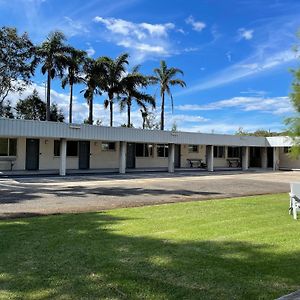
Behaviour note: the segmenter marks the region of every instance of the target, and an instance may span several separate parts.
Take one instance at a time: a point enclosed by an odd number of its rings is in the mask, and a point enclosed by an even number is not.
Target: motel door
[[[79,169],[89,169],[90,167],[90,142],[88,141],[79,141]]]
[[[181,164],[181,145],[175,145],[175,156],[174,167],[176,168],[180,168]]]
[[[267,150],[267,167],[269,168],[273,168],[273,148],[268,147]]]
[[[27,139],[26,142],[26,170],[38,170],[39,168],[39,139]]]
[[[127,143],[127,147],[126,162],[126,168],[131,168],[131,169],[135,168],[135,160],[136,154],[135,147],[135,143]]]
[[[252,167],[261,167],[261,151],[260,147],[250,147],[250,159],[249,166]]]

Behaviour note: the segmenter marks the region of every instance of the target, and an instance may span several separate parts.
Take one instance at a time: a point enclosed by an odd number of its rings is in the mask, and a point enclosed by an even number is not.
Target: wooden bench
[[[0,163],[5,162],[3,163],[8,163],[11,171],[12,171],[13,167],[15,163],[16,159],[15,157],[0,157]]]
[[[196,167],[201,168],[206,168],[207,166],[203,161],[202,159],[187,159],[188,163],[189,163],[191,168],[195,167],[198,168]]]
[[[241,165],[240,159],[238,158],[229,158],[231,159],[227,159],[228,165],[230,167],[240,167]]]

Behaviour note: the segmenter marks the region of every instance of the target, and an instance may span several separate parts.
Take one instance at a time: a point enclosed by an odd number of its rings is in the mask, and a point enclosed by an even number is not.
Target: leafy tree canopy
[[[42,101],[37,91],[38,90],[34,90],[32,94],[27,97],[23,100],[20,99],[16,105],[16,108],[17,118],[24,119],[45,121],[46,119],[46,106],[45,102]],[[51,105],[50,112],[50,119],[51,121],[62,122],[64,121],[64,116],[62,111],[58,108],[57,103],[56,105],[55,103]]]
[[[249,132],[245,130],[241,127],[235,132],[235,135],[249,136],[266,137],[277,136],[284,135],[288,134],[285,132],[271,132],[273,131],[263,129],[259,129],[253,132]]]
[[[17,32],[16,28],[2,27],[0,29],[0,103],[3,102],[10,92],[22,92],[30,82],[30,79],[34,72],[37,62],[35,55],[35,49],[26,32],[19,36]]]
[[[292,84],[292,92],[290,95],[290,99],[293,106],[296,112],[295,116],[292,117],[285,120],[285,123],[289,126],[288,131],[289,136],[293,139],[294,143],[290,153],[293,158],[298,158],[300,155],[300,68],[292,70],[292,73],[294,78]],[[295,49],[296,54],[300,59],[299,50],[299,46],[296,46]],[[300,30],[297,35],[299,39],[300,37]]]

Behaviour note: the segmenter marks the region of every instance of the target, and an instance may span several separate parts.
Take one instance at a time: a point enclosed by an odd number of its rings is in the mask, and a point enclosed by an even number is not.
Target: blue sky
[[[170,128],[175,121],[179,130],[224,133],[233,133],[240,127],[252,131],[257,129],[284,130],[283,120],[294,113],[288,99],[292,78],[289,69],[298,66],[292,47],[297,43],[296,33],[300,27],[300,2],[296,0],[230,0],[222,1],[218,0],[162,1],[131,0],[119,1],[97,0],[84,1],[76,0],[69,1],[47,0],[0,0],[0,19],[1,25],[17,27],[20,32],[28,31],[35,43],[41,43],[49,32],[58,29],[63,31],[67,36],[70,44],[86,51],[94,58],[104,55],[114,57],[124,52],[129,52],[131,66],[141,63],[144,74],[152,74],[152,70],[159,65],[160,59],[165,59],[168,65],[183,69],[187,88],[173,88],[175,109],[172,115],[170,102],[167,102],[166,127]],[[53,84],[52,99],[62,107],[67,117],[68,101],[68,90],[62,90],[57,79]],[[75,121],[80,122],[87,117],[88,111],[85,101],[79,92],[81,87],[77,85],[74,112]],[[103,109],[104,96],[95,98],[94,120],[101,119],[104,125],[108,125],[108,112]],[[45,79],[38,70],[35,79],[35,84],[26,91],[25,96],[35,88],[44,96],[43,83]],[[125,122],[126,116],[117,112],[119,107],[115,106],[115,127]],[[133,120],[135,127],[141,127],[141,117],[138,109],[134,107]],[[148,92],[157,94],[157,87],[151,87]],[[10,98],[14,102],[20,96],[11,94]],[[157,95],[158,105],[157,115],[159,115],[160,96]]]

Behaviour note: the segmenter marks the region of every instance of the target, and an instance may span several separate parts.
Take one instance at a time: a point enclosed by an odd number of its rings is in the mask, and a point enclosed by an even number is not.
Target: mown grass
[[[287,293],[300,288],[300,222],[295,221],[287,214],[288,200],[287,195],[269,195],[263,196],[211,201],[183,203],[137,208],[121,209],[97,213],[73,214],[0,221],[0,299],[245,299],[273,299]]]

